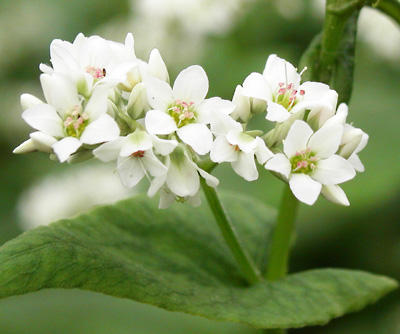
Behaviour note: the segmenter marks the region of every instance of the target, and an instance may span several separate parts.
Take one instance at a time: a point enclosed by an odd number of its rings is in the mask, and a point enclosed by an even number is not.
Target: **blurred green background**
[[[121,41],[129,30],[133,32],[138,56],[147,59],[151,47],[158,47],[166,59],[172,79],[183,67],[196,63],[201,64],[207,71],[210,81],[210,94],[230,99],[236,86],[252,71],[262,71],[268,54],[274,53],[296,64],[312,37],[320,30],[323,18],[322,1],[292,0],[136,0],[79,0],[0,0],[0,7],[0,223],[0,244],[18,235],[25,227],[34,225],[52,217],[67,216],[83,210],[102,199],[76,200],[77,185],[72,182],[86,171],[97,170],[98,165],[92,162],[71,166],[51,162],[45,154],[12,155],[11,150],[28,137],[29,130],[20,117],[19,94],[27,92],[41,96],[38,64],[49,62],[49,45],[52,39],[59,38],[72,41],[78,32],[94,34]],[[399,215],[400,193],[399,127],[400,117],[398,100],[400,85],[400,29],[388,19],[369,10],[363,10],[357,47],[354,92],[350,105],[349,120],[369,133],[371,141],[361,156],[367,171],[343,187],[352,203],[350,208],[338,207],[322,199],[312,208],[302,205],[300,212],[296,245],[293,251],[291,271],[320,267],[341,267],[366,270],[400,279],[400,228]],[[73,334],[234,333],[262,333],[248,327],[210,321],[182,314],[168,312],[149,306],[88,292],[78,291],[48,290],[37,293],[0,300],[0,334]],[[363,311],[335,320],[325,327],[306,328],[290,331],[299,334],[334,334],[338,333],[383,334],[400,333],[400,293],[396,292]],[[282,185],[265,171],[260,171],[260,180],[252,183],[242,181],[227,167],[219,167],[216,172],[221,181],[221,188],[245,192],[271,205],[278,204]],[[94,188],[103,181],[104,171],[96,171],[91,182]],[[127,195],[116,188],[115,199]]]

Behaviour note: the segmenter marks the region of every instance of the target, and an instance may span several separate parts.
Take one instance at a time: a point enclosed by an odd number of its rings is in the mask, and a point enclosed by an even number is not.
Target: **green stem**
[[[241,245],[236,232],[232,224],[229,220],[226,214],[215,190],[215,189],[207,185],[203,178],[201,181],[201,185],[208,203],[223,236],[235,259],[239,267],[249,284],[254,284],[262,280],[262,276],[250,257]]]
[[[266,274],[267,280],[272,281],[278,280],[284,277],[287,273],[290,248],[292,239],[294,232],[294,224],[298,206],[299,203],[290,190],[289,186],[285,186],[278,214],[277,223],[274,230],[270,250]]]

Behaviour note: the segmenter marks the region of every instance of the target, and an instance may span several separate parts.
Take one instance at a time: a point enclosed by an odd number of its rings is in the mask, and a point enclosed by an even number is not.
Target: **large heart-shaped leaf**
[[[325,323],[335,317],[357,310],[374,301],[396,287],[396,283],[391,279],[357,271],[330,269],[314,270],[292,275],[281,281],[272,283],[264,282],[250,287],[246,287],[228,250],[221,239],[210,212],[205,208],[195,209],[183,206],[164,211],[158,210],[154,203],[143,197],[136,197],[113,206],[102,207],[71,220],[65,220],[26,233],[0,247],[0,298],[48,288],[79,288],[131,299],[158,306],[171,311],[180,311],[213,319],[243,323],[264,328],[286,328]],[[225,201],[236,226],[247,247],[261,265],[266,252],[265,247],[271,231],[274,211],[254,200],[240,196],[227,196]]]

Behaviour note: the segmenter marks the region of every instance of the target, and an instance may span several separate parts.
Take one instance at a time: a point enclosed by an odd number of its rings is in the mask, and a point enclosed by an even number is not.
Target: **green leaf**
[[[292,275],[283,280],[274,283],[264,282],[247,288],[238,272],[231,255],[222,241],[213,218],[206,208],[195,209],[183,206],[164,211],[158,210],[155,203],[143,197],[136,197],[112,206],[101,207],[89,213],[70,220],[65,220],[28,232],[0,247],[0,297],[22,294],[47,288],[78,288],[130,299],[158,306],[171,311],[179,311],[216,320],[239,322],[262,328],[285,328],[321,324],[351,311],[355,311],[375,301],[397,286],[392,279],[357,271],[332,269],[314,270]],[[254,200],[240,196],[225,196],[225,202],[241,237],[259,265],[265,260],[265,242],[270,236],[274,211]]]

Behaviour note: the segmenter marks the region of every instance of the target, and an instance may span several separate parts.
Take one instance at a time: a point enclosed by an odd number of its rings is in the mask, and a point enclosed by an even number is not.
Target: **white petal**
[[[243,131],[242,125],[238,122],[234,120],[231,116],[220,113],[222,114],[216,114],[210,125],[212,133],[215,135],[223,135],[225,136],[229,131],[233,130],[237,132],[239,132]]]
[[[34,144],[37,150],[42,152],[51,153],[53,149],[52,150],[52,145],[58,141],[53,137],[45,133],[38,131],[30,134],[30,137]]]
[[[152,108],[160,110],[165,111],[168,107],[174,101],[174,97],[171,88],[169,84],[161,80],[151,77],[147,77],[144,83],[146,87],[147,92],[148,102]]]
[[[334,124],[330,125],[325,125],[313,134],[308,142],[308,146],[318,157],[323,158],[327,158],[331,156],[337,152],[340,144],[343,132],[344,127],[339,124]]]
[[[93,151],[93,155],[100,160],[104,162],[108,162],[117,159],[121,150],[122,145],[125,140],[125,138],[121,137],[115,140],[107,142],[101,145]]]
[[[201,201],[200,190],[198,193],[193,196],[192,196],[187,199],[187,203],[194,207],[197,207],[201,205]]]
[[[89,115],[90,120],[94,120],[105,114],[107,112],[107,108],[108,104],[107,104],[109,88],[105,86],[97,86],[94,90],[90,99],[85,108],[85,112]]]
[[[362,130],[358,129],[346,124],[344,133],[341,141],[340,148],[338,152],[339,155],[347,159],[348,158],[353,154],[360,145],[362,139],[364,134]]]
[[[284,145],[283,150],[287,157],[290,158],[298,152],[305,150],[307,146],[307,143],[313,132],[309,125],[303,121],[296,120],[291,127],[285,140],[284,141]]]
[[[278,153],[275,155],[270,160],[269,159],[265,165],[265,168],[272,171],[276,172],[282,175],[287,179],[288,179],[291,171],[291,166],[290,162],[287,157],[283,154],[282,153]]]
[[[44,102],[38,98],[30,94],[22,94],[20,97],[20,101],[22,109],[25,110],[26,110],[36,105],[43,104]]]
[[[365,170],[365,168],[358,155],[357,154],[353,154],[348,160],[352,165],[354,169],[358,172],[364,172]]]
[[[71,137],[66,137],[61,140],[55,143],[54,143],[52,147],[60,162],[64,162],[69,158],[71,154],[75,153],[81,145],[81,143],[78,139]]]
[[[251,115],[251,104],[250,99],[249,97],[244,95],[244,90],[242,86],[241,85],[237,85],[234,94],[232,101],[232,102],[235,106],[235,108],[231,115],[234,119],[240,119],[244,122],[246,122],[250,119]]]
[[[36,148],[32,140],[33,139],[28,139],[15,148],[13,151],[14,154],[21,154],[33,152],[37,149]]]
[[[296,68],[292,64],[281,58],[280,58],[273,54],[268,57],[265,68],[263,72],[263,75],[273,90],[277,89],[279,87],[279,83],[289,84],[293,84],[296,90],[300,83],[300,76],[297,72]]]
[[[259,143],[251,136],[243,132],[239,132],[234,130],[230,130],[226,136],[227,141],[232,145],[237,145],[240,149],[242,151],[246,153],[254,152],[254,151]]]
[[[140,130],[136,130],[135,132],[126,136],[125,140],[122,146],[120,154],[122,157],[126,157],[138,151],[146,151],[152,148],[152,140],[150,136],[144,131]]]
[[[80,104],[79,98],[77,90],[75,83],[68,78],[64,76],[57,74],[50,75],[46,74],[42,74],[40,77],[42,88],[47,102],[51,105],[55,107],[58,112],[63,112],[67,111],[71,109],[75,106]]]
[[[117,124],[112,117],[107,114],[104,114],[99,118],[88,125],[83,132],[80,139],[81,139],[82,143],[89,144],[89,145],[96,144],[113,140],[118,138],[120,130]]]
[[[306,204],[310,205],[314,204],[318,197],[321,191],[322,185],[318,182],[314,181],[310,176],[303,174],[292,174],[290,178],[289,183],[291,189],[296,198],[300,201]]]
[[[333,155],[328,158],[318,161],[317,166],[311,177],[316,180],[322,184],[327,185],[339,184],[347,181],[353,178],[356,174],[354,169],[350,162],[343,158],[337,155]]]
[[[149,67],[149,73],[157,78],[166,82],[169,82],[169,76],[167,68],[164,62],[158,49],[153,49],[150,54],[148,63]]]
[[[173,94],[175,98],[188,102],[193,102],[198,105],[202,101],[203,101],[207,94],[209,86],[208,78],[206,73],[202,67],[198,65],[194,65],[187,68],[180,72],[176,79],[174,83],[173,90]]]
[[[141,160],[142,162],[147,171],[154,177],[160,176],[166,174],[168,170],[166,166],[162,163],[160,161],[154,154],[151,150],[147,150]]]
[[[338,108],[337,113],[332,116],[324,120],[323,118],[319,123],[324,125],[325,126],[338,124],[343,126],[345,125],[348,114],[348,108],[346,104],[345,103],[341,103]],[[309,118],[312,116],[310,112]],[[328,116],[328,115],[329,114],[325,115]]]
[[[215,120],[217,116],[221,114],[225,115],[229,115],[234,109],[234,104],[230,101],[222,99],[218,97],[214,97],[205,100],[200,104],[197,111],[198,113],[198,122],[208,124]]]
[[[173,152],[176,147],[177,147],[178,143],[176,140],[172,140],[162,139],[158,138],[156,135],[151,135],[151,136],[153,142],[153,146],[156,152],[157,153],[163,155],[168,155]]]
[[[122,158],[121,156],[118,160],[118,165],[117,170],[121,180],[122,184],[126,187],[131,188],[138,184],[145,174],[142,166],[139,160],[141,158],[134,158],[128,157]]]
[[[266,101],[272,101],[272,92],[270,87],[263,76],[259,73],[254,72],[247,76],[243,83],[243,87],[242,94],[246,96],[255,98],[260,99]]]
[[[253,181],[257,179],[258,177],[258,173],[255,162],[254,158],[254,154],[251,153],[247,153],[241,152],[239,154],[238,160],[231,163],[232,167],[236,173],[248,181]]]
[[[332,202],[340,205],[349,206],[350,204],[346,195],[342,188],[341,188],[337,185],[326,185],[322,187],[322,191],[321,192],[323,196],[327,199]]]
[[[125,40],[124,46],[127,53],[127,54],[132,56],[135,58],[134,42],[134,38],[132,34],[133,33],[127,33]]]
[[[303,83],[299,88],[299,90],[304,90],[304,94],[302,98],[303,101],[313,101],[315,102],[320,101],[326,103],[331,109],[335,110],[337,102],[338,96],[337,92],[333,90],[327,85],[323,83],[317,82],[312,82],[308,81]]]
[[[166,190],[162,189],[160,192],[159,209],[166,209],[170,207],[175,201],[175,195],[170,192]]]
[[[160,189],[165,183],[167,178],[167,174],[164,174],[154,178],[152,180],[149,188],[147,194],[149,197],[153,197]]]
[[[39,68],[42,73],[49,74],[53,74],[54,72],[53,68],[50,66],[46,64],[42,63],[40,65],[39,63]]]
[[[50,54],[51,62],[55,71],[64,73],[68,73],[70,71],[79,71],[79,65],[76,58],[77,55],[73,46],[70,42],[64,41],[56,39],[51,42],[50,49]]]
[[[196,168],[190,163],[189,159],[185,158],[179,161],[173,161],[172,159],[169,168],[166,182],[170,190],[177,195],[183,197],[188,196],[192,196],[198,192],[200,185],[199,180],[199,176]]]
[[[182,127],[177,130],[177,133],[179,137],[183,142],[192,147],[193,150],[200,155],[207,154],[210,150],[212,146],[213,138],[211,132],[206,125],[197,123],[192,123],[194,124],[189,124]]]
[[[55,137],[63,137],[64,135],[62,121],[55,109],[51,106],[47,104],[38,104],[28,109],[23,112],[22,117],[30,126],[40,131]]]
[[[210,159],[215,162],[219,163],[224,162],[232,162],[237,160],[238,158],[238,151],[235,151],[234,146],[233,146],[226,140],[225,136],[218,136],[213,143],[210,154]]]
[[[177,130],[176,124],[173,118],[164,112],[159,110],[151,110],[146,113],[145,120],[145,125],[147,130],[150,134],[154,134],[165,135],[172,133]]]
[[[369,135],[364,132],[363,131],[363,135],[361,141],[359,145],[355,151],[355,153],[359,153],[360,152],[365,148],[367,144],[369,139]]]
[[[257,160],[260,164],[264,164],[267,160],[273,157],[274,155],[268,148],[265,144],[265,143],[260,137],[256,137],[257,145],[255,152],[255,153]]]
[[[273,122],[282,122],[288,119],[291,115],[291,113],[285,108],[281,105],[280,104],[269,101],[267,105],[267,112],[266,119]]]
[[[197,166],[196,167],[198,171],[202,178],[203,177],[206,181],[207,185],[214,188],[218,186],[219,182],[219,180],[214,176],[208,173],[202,169]]]

